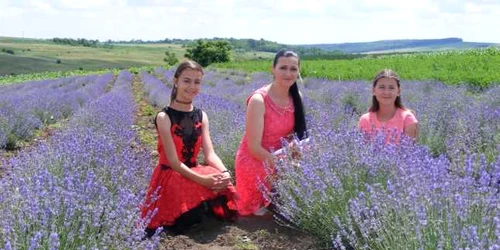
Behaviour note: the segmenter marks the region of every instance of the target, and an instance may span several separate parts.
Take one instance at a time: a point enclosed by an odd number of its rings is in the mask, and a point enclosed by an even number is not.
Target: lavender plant
[[[196,100],[195,105],[205,111],[209,119],[211,136],[215,151],[227,168],[234,171],[235,154],[243,134],[244,128],[244,112],[241,106],[225,99],[208,94],[200,93]],[[221,131],[225,131],[222,134]]]
[[[138,212],[151,171],[145,171],[149,166],[149,154],[134,147],[135,143],[135,135],[131,129],[135,114],[134,103],[131,91],[131,74],[123,71],[118,77],[110,92],[89,103],[72,118],[68,127],[55,135],[47,142],[26,150],[18,156],[10,159],[5,164],[10,167],[0,182],[2,190],[0,197],[0,226],[1,230],[0,244],[3,248],[22,249],[154,249],[158,243],[158,237],[142,242],[144,224]]]
[[[467,155],[465,163],[467,171],[460,175],[449,171],[451,163],[445,156],[434,158],[427,147],[415,144],[407,137],[400,146],[385,145],[383,134],[370,143],[356,130],[339,129],[327,134],[317,131],[312,143],[302,150],[303,156],[298,165],[290,156],[276,163],[280,177],[274,186],[275,194],[272,198],[277,205],[279,213],[290,222],[315,235],[325,243],[324,247],[339,249],[353,248],[358,249],[495,249],[499,243],[498,226],[500,211],[499,190],[500,162],[487,163],[484,157],[476,162],[474,155]]]
[[[162,108],[166,106],[170,103],[170,96],[171,88],[169,88],[160,80],[154,76],[151,75],[146,72],[140,72],[139,76],[141,80],[144,84],[144,88],[143,89],[147,97],[149,104],[157,108]]]
[[[420,130],[417,142],[405,137],[399,145],[385,144],[385,135],[380,134],[370,142],[357,130],[358,117],[369,109],[372,83],[362,81],[340,82],[322,79],[306,79],[299,83],[304,99],[311,142],[303,147],[301,160],[294,159],[284,144],[287,157],[275,162],[279,176],[269,199],[273,199],[282,218],[317,236],[326,248],[343,249],[500,249],[500,221],[499,185],[500,179],[500,104],[498,97],[500,86],[492,86],[484,91],[473,91],[467,86],[450,86],[431,81],[403,82],[403,104],[416,112]],[[3,163],[9,169],[0,180],[1,192],[0,197],[0,247],[16,249],[43,248],[92,248],[131,249],[153,247],[156,241],[139,241],[144,223],[136,216],[150,174],[149,156],[135,147],[135,134],[132,129],[134,109],[130,86],[131,75],[123,71],[108,94],[102,95],[102,89],[86,87],[97,86],[82,78],[49,82],[46,86],[65,94],[77,92],[80,108],[71,118],[70,125],[45,143],[40,144]],[[229,71],[205,71],[203,90],[194,103],[205,111],[210,119],[210,130],[216,151],[228,167],[232,167],[237,146],[243,133],[245,98],[254,90],[272,81],[269,74],[248,74]],[[161,108],[169,102],[170,88],[157,78],[144,72],[140,75],[151,104]],[[0,102],[0,143],[7,140],[4,131],[24,130],[12,122],[17,106],[28,105],[26,100],[13,98],[8,102]],[[34,84],[1,86],[8,97],[19,91],[29,94],[44,91],[41,86]],[[156,74],[171,82],[173,70],[156,70]],[[36,114],[33,121],[41,121]]]
[[[0,93],[0,113],[3,117],[0,121],[0,148],[14,148],[19,141],[28,139],[32,137],[34,130],[38,129],[45,125],[50,124],[62,119],[68,118],[85,103],[92,99],[96,98],[104,93],[104,88],[112,78],[111,74],[99,76],[95,75],[91,76],[76,77],[38,82],[28,82],[24,84],[5,86],[6,92]]]

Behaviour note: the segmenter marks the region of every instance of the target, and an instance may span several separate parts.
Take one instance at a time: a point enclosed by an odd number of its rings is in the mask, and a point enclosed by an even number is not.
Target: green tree
[[[209,41],[197,40],[196,44],[192,47],[187,49],[187,54],[186,52],[185,57],[193,60],[198,62],[204,67],[210,65],[211,63],[226,62],[230,61],[230,54],[231,48],[230,44],[226,41]]]
[[[167,51],[165,53],[166,57],[163,59],[167,64],[172,66],[173,65],[177,64],[179,60],[178,59],[175,54],[175,53]]]

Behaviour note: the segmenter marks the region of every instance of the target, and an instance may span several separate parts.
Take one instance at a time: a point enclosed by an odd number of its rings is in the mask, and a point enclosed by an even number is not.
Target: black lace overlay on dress
[[[182,158],[184,164],[189,167],[195,167],[197,164],[196,158],[198,157],[194,153],[197,142],[202,133],[202,129],[201,125],[202,121],[202,110],[195,108],[191,112],[187,112],[175,110],[168,107],[163,110],[169,117],[171,121],[172,136],[176,136],[182,138],[183,145],[181,150]],[[177,148],[182,145],[176,145]]]

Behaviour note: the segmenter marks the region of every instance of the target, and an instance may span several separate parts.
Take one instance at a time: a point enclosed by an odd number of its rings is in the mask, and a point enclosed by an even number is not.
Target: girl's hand
[[[228,170],[226,170],[222,172],[222,176],[223,176],[232,180],[231,172]]]
[[[231,183],[231,179],[224,175],[220,173],[215,173],[213,174],[205,175],[202,179],[200,184],[211,190],[218,190],[226,188]]]
[[[228,180],[227,184],[223,186],[215,187],[212,188],[212,190],[216,193],[226,190],[228,187],[233,185],[232,182],[233,179],[230,172],[227,170],[223,172],[220,175],[221,180]]]

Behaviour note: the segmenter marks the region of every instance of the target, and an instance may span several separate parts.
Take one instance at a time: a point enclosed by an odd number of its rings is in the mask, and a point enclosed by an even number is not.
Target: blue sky
[[[20,1],[8,0],[0,0],[0,36],[43,38],[63,37],[74,38],[126,40],[134,39],[157,40],[168,38],[184,38],[188,39],[222,37],[264,39],[287,44],[299,44],[361,42],[391,39],[423,39],[453,37],[460,37],[466,41],[500,43],[500,34],[498,26],[500,22],[500,1],[496,0],[372,0],[209,0],[77,0]]]

